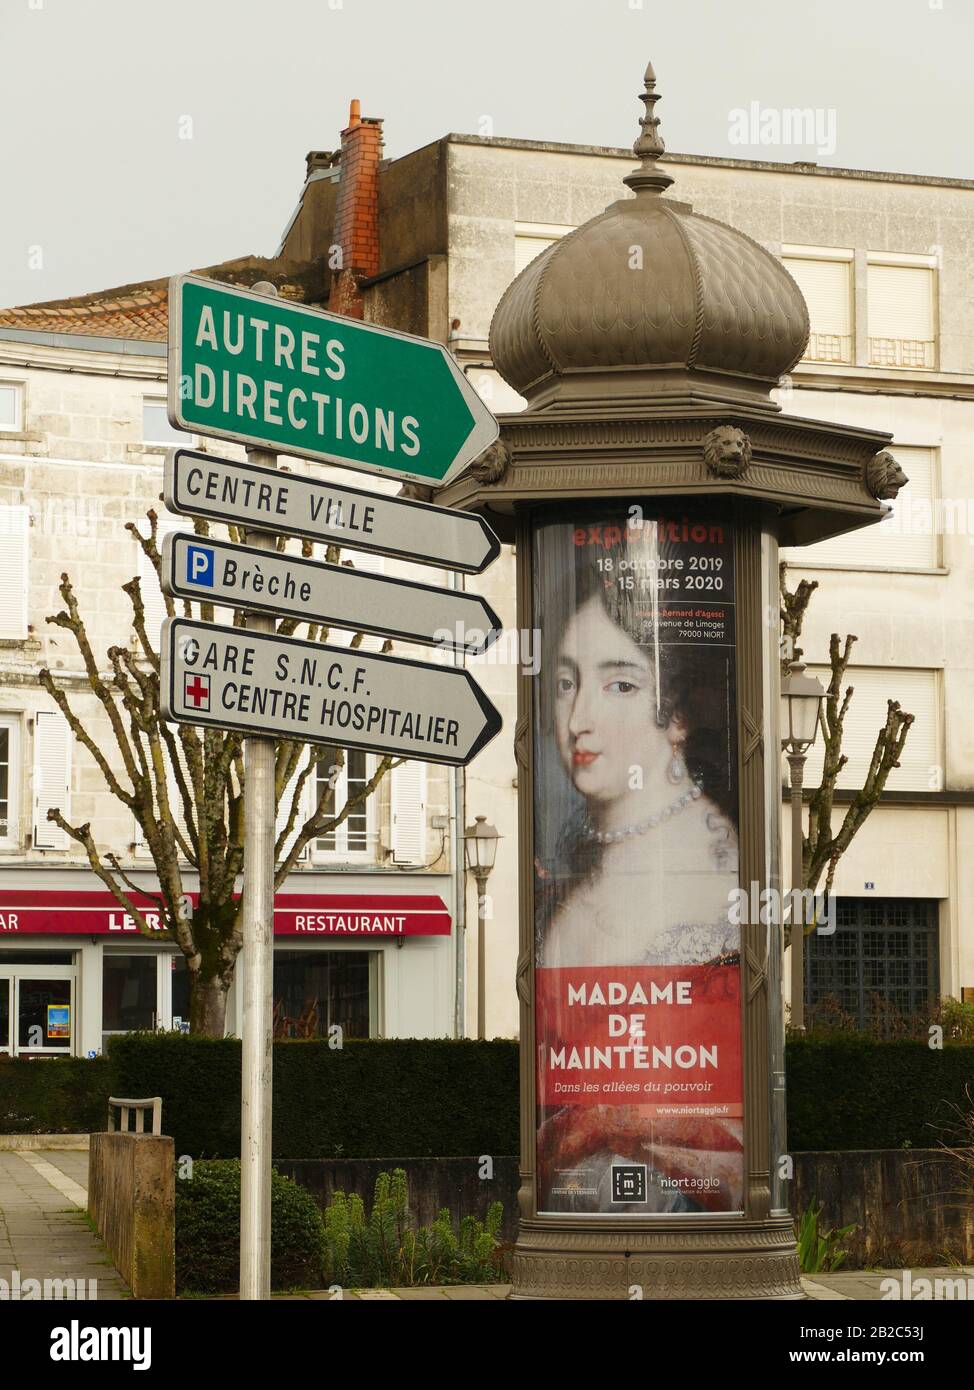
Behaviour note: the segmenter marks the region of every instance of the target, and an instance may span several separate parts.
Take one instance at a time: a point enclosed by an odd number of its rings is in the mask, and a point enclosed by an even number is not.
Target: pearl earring
[[[676,785],[684,780],[687,770],[685,762],[681,752],[684,739],[680,738],[671,742],[672,756],[666,771],[667,780],[672,784]]]

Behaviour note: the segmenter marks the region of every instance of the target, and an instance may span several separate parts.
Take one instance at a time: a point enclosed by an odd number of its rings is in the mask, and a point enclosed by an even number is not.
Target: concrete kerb
[[[41,1150],[56,1150],[87,1151],[89,1147],[90,1135],[86,1134],[0,1134],[0,1151]]]

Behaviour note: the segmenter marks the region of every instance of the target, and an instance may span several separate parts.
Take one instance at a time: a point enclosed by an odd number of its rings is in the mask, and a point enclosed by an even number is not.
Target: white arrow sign
[[[351,629],[477,655],[483,653],[498,636],[501,622],[482,596],[440,588],[185,533],[171,533],[164,538],[161,570],[163,591],[172,596]]]
[[[481,573],[500,553],[500,542],[482,517],[407,499],[379,495],[367,491],[184,449],[175,449],[166,454],[163,497],[170,511],[382,554],[469,573]]]
[[[171,721],[238,730],[244,734],[360,748],[449,765],[465,765],[501,730],[501,718],[465,669],[434,666],[415,661],[172,617],[162,627],[160,692],[163,717]]]

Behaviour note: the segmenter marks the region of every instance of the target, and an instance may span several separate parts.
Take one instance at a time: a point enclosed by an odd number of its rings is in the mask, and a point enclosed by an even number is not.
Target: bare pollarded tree
[[[829,677],[818,723],[825,748],[821,784],[810,794],[808,833],[804,836],[801,887],[815,891],[825,875],[823,890],[830,893],[840,858],[883,795],[890,772],[897,766],[915,715],[903,711],[897,700],[888,699],[886,721],[879,729],[867,772],[861,787],[854,793],[838,828],[833,833],[832,822],[837,781],[849,758],[841,751],[845,722],[854,694],[854,686],[844,684],[856,636],[848,634],[842,639],[832,632],[829,644]],[[801,579],[793,591],[788,588],[786,562],[781,563],[779,572],[782,637],[782,676],[786,675],[792,661],[801,659],[802,650],[797,644],[817,581]]]
[[[242,904],[234,889],[243,866],[243,809],[244,767],[242,735],[232,731],[170,723],[161,717],[158,634],[147,632],[141,581],[137,576],[122,586],[131,603],[137,646],[111,646],[106,653],[108,667],[93,650],[70,575],[62,574],[59,590],[65,607],[46,621],[73,634],[91,689],[108,717],[114,747],[106,748],[71,703],[67,691],[49,669],[40,671],[39,681],[62,711],[74,735],[94,759],[110,792],[136,817],[158,878],[158,894],[136,886],[114,853],[99,851],[90,823],[71,825],[56,807],[46,815],[84,849],[90,867],[143,934],[156,935],[135,897],[153,899],[160,921],[169,928],[186,958],[190,983],[190,1026],[195,1033],[224,1036],[227,998],[242,940]],[[291,741],[276,742],[275,791],[278,827],[275,885],[281,885],[310,841],[331,834],[373,795],[385,774],[399,762],[381,758],[372,776],[337,808],[334,789],[344,761],[343,750]],[[159,583],[158,514],[149,509],[147,531],[128,523]],[[184,883],[187,868],[198,874],[198,898],[193,907]],[[328,628],[307,624],[309,640],[327,641]],[[280,620],[277,632],[289,636],[300,626],[296,619]],[[213,604],[195,605],[203,621],[214,620]],[[195,519],[195,534],[209,536],[209,523]],[[325,558],[333,564],[340,559],[337,547],[329,547]],[[305,788],[317,790],[308,815]],[[174,600],[165,597],[167,615],[175,616]],[[179,608],[192,617],[194,605],[184,601]],[[364,634],[356,632],[350,646],[360,647]],[[228,527],[232,539],[244,539],[235,527]],[[302,543],[302,554],[311,555],[311,542]],[[276,548],[283,551],[287,539],[279,536]]]

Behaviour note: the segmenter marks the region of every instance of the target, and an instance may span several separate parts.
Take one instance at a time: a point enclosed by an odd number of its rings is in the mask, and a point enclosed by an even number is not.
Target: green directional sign
[[[169,281],[169,419],[174,427],[285,453],[322,459],[373,473],[435,485],[448,483],[497,438],[499,426],[444,345],[186,274]]]

